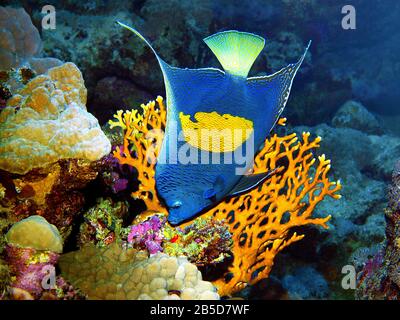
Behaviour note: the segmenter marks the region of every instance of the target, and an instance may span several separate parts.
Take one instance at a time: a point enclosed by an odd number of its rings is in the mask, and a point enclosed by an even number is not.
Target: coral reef
[[[55,267],[59,258],[60,254],[63,250],[63,242],[60,234],[56,227],[50,224],[42,216],[32,216],[14,224],[7,233],[5,237],[7,242],[4,252],[6,266],[0,259],[0,273],[1,277],[0,286],[0,299],[28,300],[39,299],[65,300],[82,299],[87,298],[80,291],[75,289],[61,277],[56,275],[56,271]]]
[[[127,214],[128,208],[126,203],[122,202],[113,203],[112,199],[101,199],[103,198],[97,200],[97,204],[86,212],[83,217],[84,221],[80,226],[80,229],[78,237],[78,246],[81,247],[86,244],[92,243],[100,247],[108,245],[116,240],[126,236],[127,230],[122,227],[123,221],[123,217]]]
[[[11,289],[11,297],[15,296],[18,292],[20,295],[22,290],[26,293],[27,297],[31,296],[36,299],[40,297],[43,291],[43,287],[42,282],[46,276],[48,276],[50,270],[55,270],[55,265],[59,259],[59,254],[49,251],[41,251],[30,248],[23,248],[12,245],[7,245],[5,250],[6,252],[6,260],[14,277],[10,285]],[[16,293],[12,291],[16,289]]]
[[[2,300],[6,295],[9,287],[11,283],[11,276],[8,264],[2,259],[0,259],[0,300]]]
[[[354,299],[354,292],[350,290],[344,290],[340,285],[343,276],[339,267],[349,264],[354,265],[354,256],[359,254],[360,250],[368,252],[366,256],[375,254],[378,248],[385,239],[385,232],[386,224],[384,210],[387,205],[386,196],[387,185],[390,180],[396,159],[400,159],[400,143],[399,138],[386,131],[378,135],[375,129],[372,134],[365,132],[367,125],[363,121],[361,127],[357,114],[346,114],[346,122],[341,122],[340,127],[335,127],[334,123],[322,124],[313,127],[307,126],[298,126],[286,129],[300,134],[305,131],[311,132],[313,138],[320,136],[324,139],[320,147],[315,152],[316,156],[324,154],[329,155],[333,165],[331,171],[334,176],[340,177],[343,185],[341,193],[342,197],[339,204],[333,199],[328,198],[321,202],[315,210],[315,215],[319,216],[326,212],[331,212],[333,218],[328,222],[329,230],[320,229],[316,231],[307,228],[302,231],[307,233],[307,243],[297,243],[290,247],[277,258],[271,276],[280,281],[287,275],[294,274],[296,269],[307,265],[317,270],[324,276],[330,287],[329,299]],[[381,120],[371,114],[367,115],[363,112],[365,119],[377,118],[379,124]],[[366,111],[364,107],[357,105],[361,109]]]
[[[125,109],[129,106],[139,106],[143,101],[147,101],[151,100],[152,96],[150,93],[144,90],[138,85],[128,80],[115,77],[106,77],[99,80],[95,85],[91,99],[89,99],[89,106],[93,106],[93,112],[100,122],[104,122],[112,117],[113,111],[116,107]]]
[[[36,169],[23,176],[11,174],[7,172],[1,171],[0,180],[6,188],[6,196],[0,203],[0,211],[7,216],[7,220],[20,220],[28,216],[37,214],[42,216],[50,222],[58,227],[64,239],[70,232],[73,221],[85,204],[85,199],[81,190],[88,185],[88,183],[96,178],[103,165],[102,161],[91,162],[72,159],[70,160],[61,160],[56,163],[43,168]]]
[[[113,194],[117,194],[121,192],[129,191],[130,185],[130,180],[134,175],[134,171],[132,168],[122,165],[121,165],[111,154],[104,159],[104,163],[108,164],[101,173],[100,178],[103,185],[107,190]],[[114,138],[118,140],[118,137],[113,137],[111,133],[110,141],[114,142]],[[106,136],[110,133],[106,132]]]
[[[91,299],[105,299],[109,300],[120,299],[146,299],[220,299],[211,282],[203,281],[201,273],[197,270],[196,266],[190,263],[183,257],[178,258],[159,253],[149,257],[146,252],[133,249],[123,249],[121,245],[114,243],[104,248],[98,248],[92,245],[85,246],[81,250],[63,255],[59,263],[63,277],[69,280],[75,287],[79,287]]]
[[[0,211],[0,254],[1,254],[7,242],[5,236],[7,232],[12,226],[12,225],[18,221],[18,218],[10,212],[9,213]],[[2,209],[1,206],[2,202],[0,199],[0,209]]]
[[[388,192],[388,204],[390,209],[396,211],[400,211],[400,161],[398,161],[395,166],[392,175],[392,182],[389,187]]]
[[[313,212],[317,204],[327,196],[337,199],[341,196],[337,193],[341,187],[340,182],[331,182],[327,175],[330,169],[330,162],[324,155],[318,156],[319,164],[314,167],[316,161],[311,151],[319,147],[320,137],[310,141],[310,133],[303,132],[301,142],[294,133],[280,138],[276,133],[267,139],[263,148],[256,157],[253,172],[260,173],[266,170],[276,170],[275,174],[258,188],[238,197],[234,197],[223,202],[200,217],[201,219],[210,216],[218,220],[226,220],[233,237],[233,260],[224,276],[214,281],[221,296],[230,295],[242,289],[248,284],[252,284],[263,278],[267,277],[271,270],[275,256],[284,248],[297,241],[301,240],[304,236],[291,231],[293,228],[311,224],[327,227],[328,216],[323,218],[313,217]],[[154,161],[148,162],[150,142],[153,150],[159,150],[162,136],[160,133],[158,139],[146,137],[148,128],[146,119],[152,119],[150,128],[162,130],[165,122],[165,109],[156,109],[154,101],[143,107],[144,115],[138,116],[135,110],[126,112],[119,111],[115,117],[118,121],[114,122],[110,121],[110,126],[118,126],[124,129],[124,150],[128,150],[131,142],[134,149],[134,159],[130,154],[117,149],[113,154],[120,162],[135,166],[138,171],[141,193],[148,209],[160,209],[160,202],[157,197],[154,178]],[[159,107],[163,106],[160,96],[157,100]],[[140,131],[144,130],[143,135],[137,136]],[[285,124],[281,119],[279,124]]]
[[[400,271],[399,267],[400,255],[400,213],[398,204],[400,199],[397,191],[400,187],[400,162],[397,162],[393,174],[392,183],[389,189],[389,206],[385,209],[386,227],[386,242],[384,248],[373,257],[365,262],[364,266],[357,276],[357,289],[355,293],[356,299],[369,299],[400,300]]]
[[[190,66],[208,65],[219,66],[219,64],[201,43],[203,36],[234,26],[239,30],[249,30],[268,39],[268,60],[263,54],[254,66],[254,75],[268,67],[268,73],[277,71],[276,66],[283,65],[279,61],[292,62],[300,47],[309,40],[313,40],[312,53],[312,69],[301,70],[307,77],[307,81],[298,83],[300,90],[290,99],[295,107],[287,110],[292,123],[314,125],[329,120],[338,108],[348,100],[354,98],[380,113],[384,111],[393,113],[398,97],[395,86],[396,80],[396,53],[399,48],[396,39],[396,9],[398,5],[381,2],[369,10],[362,1],[356,0],[353,6],[367,8],[361,12],[365,21],[375,21],[373,30],[358,30],[357,38],[343,32],[336,24],[338,8],[334,3],[318,5],[316,1],[288,1],[272,0],[267,4],[262,0],[255,0],[249,5],[237,0],[215,1],[202,1],[195,4],[189,0],[172,0],[160,7],[156,0],[142,0],[110,4],[92,0],[89,5],[70,1],[57,8],[57,29],[50,32],[43,32],[43,51],[49,56],[76,63],[86,76],[91,94],[89,109],[104,122],[118,108],[123,108],[161,92],[161,77],[154,59],[139,41],[124,33],[115,24],[115,20],[125,21],[129,25],[135,26],[152,40],[156,49],[163,48],[163,58],[175,65]],[[42,15],[34,9],[31,16],[38,26]],[[29,5],[37,7],[43,5],[37,0],[31,0]],[[17,0],[4,0],[6,4],[21,5]],[[116,89],[127,94],[114,94]],[[110,81],[115,84],[104,86]]]
[[[63,245],[61,237],[56,227],[50,224],[42,216],[32,216],[13,225],[6,235],[7,244],[5,250],[6,260],[10,268],[10,271],[13,276],[10,285],[10,296],[15,298],[22,295],[27,299],[40,297],[44,288],[42,282],[49,273],[50,268],[55,271],[54,265],[56,264],[59,256],[63,249]]]
[[[166,254],[173,256],[186,256],[189,261],[199,266],[214,266],[231,258],[231,251],[233,246],[232,235],[229,231],[229,229],[224,220],[216,220],[209,218],[199,218],[182,228],[175,228],[168,226],[164,229],[164,236],[165,240],[163,244],[163,249]]]
[[[342,179],[342,197],[339,203],[332,199],[328,198],[321,202],[315,210],[315,215],[319,216],[326,212],[331,212],[333,218],[328,222],[329,230],[320,229],[316,232],[309,229],[303,230],[308,234],[307,245],[300,243],[288,248],[277,260],[271,275],[282,280],[287,274],[294,274],[296,269],[305,266],[312,266],[324,276],[330,287],[329,299],[354,299],[354,292],[350,290],[344,290],[340,285],[343,275],[339,266],[354,265],[353,256],[361,249],[376,253],[376,248],[384,241],[386,224],[384,210],[387,205],[385,191],[396,159],[400,158],[400,142],[398,137],[387,134],[378,135],[365,133],[364,131],[353,129],[351,123],[347,123],[347,127],[335,127],[331,124],[321,124],[314,127],[300,126],[290,129],[299,134],[305,131],[310,131],[313,137],[322,136],[324,141],[319,149],[315,150],[315,155],[328,154],[332,162],[332,174]]]
[[[128,247],[133,247],[140,250],[146,250],[151,254],[162,252],[175,257],[185,256],[190,262],[198,266],[212,266],[222,262],[231,257],[231,252],[233,243],[231,234],[225,221],[215,220],[208,218],[199,218],[187,223],[185,227],[173,227],[167,221],[165,214],[158,213],[151,211],[145,211],[138,215],[133,222],[127,237]]]
[[[101,122],[106,122],[118,108],[134,105],[141,101],[145,101],[157,92],[162,92],[161,79],[161,74],[155,71],[154,59],[139,41],[132,41],[132,37],[123,32],[115,23],[116,19],[148,31],[147,35],[154,39],[156,48],[164,47],[164,57],[175,64],[183,63],[186,67],[200,62],[204,57],[204,47],[201,43],[201,38],[210,33],[208,29],[212,19],[212,11],[211,2],[197,3],[194,10],[192,1],[188,0],[180,1],[176,0],[165,2],[161,8],[156,0],[145,1],[119,2],[111,5],[96,0],[101,4],[98,8],[93,0],[84,5],[73,1],[65,2],[61,5],[54,3],[57,9],[57,29],[42,32],[43,44],[43,51],[47,56],[56,57],[64,61],[73,61],[79,66],[88,81],[88,87],[91,93],[89,110],[99,118]],[[115,85],[108,87],[102,92],[98,90],[110,75],[115,75],[121,92],[125,91],[129,94],[125,96],[114,93]],[[32,18],[38,25],[43,17],[38,9],[32,11]],[[28,4],[38,8],[44,5],[38,1],[34,0]],[[5,3],[21,6],[18,1],[6,0]],[[115,95],[113,104],[108,104],[108,97]],[[166,10],[171,10],[175,15],[166,14]],[[128,92],[131,87],[132,91]]]
[[[324,137],[324,142],[319,151],[330,155],[331,159],[334,164],[334,173],[339,176],[343,182],[343,200],[333,214],[334,218],[331,222],[330,236],[326,244],[334,242],[340,248],[343,244],[343,239],[353,239],[366,245],[371,246],[382,241],[384,237],[385,220],[381,213],[386,205],[385,192],[387,182],[390,178],[395,161],[400,157],[400,142],[398,138],[390,135],[381,135],[367,134],[359,130],[346,127],[339,128],[324,124],[314,127],[307,127],[303,126],[294,128],[294,132],[311,131],[313,135]],[[329,199],[322,203],[317,210],[326,210],[335,204]]]
[[[100,159],[111,151],[111,144],[102,131],[96,119],[86,111],[86,90],[80,70],[73,63],[67,63],[57,67],[49,69],[46,73],[29,80],[8,99],[6,107],[0,112],[0,168],[2,173],[0,178],[5,194],[1,204],[1,211],[8,212],[8,216],[16,215],[19,220],[30,215],[39,214],[58,227],[64,236],[68,235],[73,219],[84,205],[85,200],[80,190],[93,180],[104,165]]]
[[[298,57],[302,55],[304,49],[304,45],[302,40],[299,36],[294,33],[285,31],[280,31],[282,32],[277,33],[269,44],[268,47],[268,51],[262,53],[264,60],[267,60],[267,67],[268,71],[276,71],[278,70],[289,61],[296,61]],[[311,64],[312,58],[312,54],[307,54],[304,61],[300,72],[304,74]],[[260,67],[256,69],[262,69],[262,65]]]
[[[21,63],[28,57],[37,55],[40,51],[42,46],[39,32],[33,25],[29,16],[23,8],[17,9],[1,7],[0,10],[1,23],[0,27],[2,32],[2,44],[0,53],[2,58],[0,68],[7,70]],[[21,36],[17,37],[15,36],[21,32],[25,32]]]
[[[55,287],[44,291],[41,296],[40,300],[86,300],[87,296],[80,291],[81,290],[75,288],[70,284],[64,280],[61,276],[57,276],[54,286]]]
[[[1,109],[4,109],[7,105],[7,100],[9,99],[20,90],[32,79],[36,76],[36,72],[29,68],[25,67],[18,68],[14,68],[7,71],[0,71],[0,89]]]
[[[131,120],[122,112],[118,121],[123,130],[102,129],[119,153],[116,157],[109,155],[98,161],[71,158],[59,160],[58,152],[64,153],[68,141],[60,138],[52,151],[40,160],[32,150],[45,150],[42,145],[33,145],[42,122],[36,122],[36,114],[45,115],[41,108],[49,108],[49,101],[59,108],[59,116],[67,107],[67,103],[59,103],[58,97],[68,98],[71,93],[54,88],[55,81],[46,81],[48,100],[41,92],[43,86],[30,87],[29,82],[37,83],[38,76],[48,77],[48,70],[62,65],[62,61],[73,61],[84,74],[88,102],[83,102],[78,93],[74,102],[84,106],[104,124],[119,109],[131,108],[163,91],[161,76],[155,58],[141,42],[115,25],[117,19],[135,27],[150,39],[156,49],[162,48],[162,58],[176,66],[197,67],[201,65],[219,66],[218,62],[201,41],[207,35],[231,28],[257,33],[268,39],[266,51],[261,53],[252,70],[252,75],[262,75],[261,69],[273,74],[283,63],[294,62],[307,41],[312,39],[311,51],[301,69],[285,115],[295,127],[279,128],[275,131],[282,137],[294,131],[301,140],[303,132],[310,132],[309,142],[321,135],[323,142],[319,148],[309,149],[315,159],[325,153],[333,162],[327,177],[340,177],[343,185],[341,202],[327,197],[314,208],[313,217],[324,219],[327,212],[333,216],[327,223],[329,230],[307,226],[294,227],[293,231],[307,235],[307,241],[294,242],[273,258],[274,265],[268,278],[255,283],[263,274],[251,281],[251,285],[237,294],[245,298],[353,298],[353,292],[340,287],[340,266],[353,263],[360,272],[356,298],[399,298],[396,266],[397,253],[399,192],[394,181],[389,189],[389,206],[386,210],[385,192],[395,161],[400,158],[397,76],[399,72],[398,55],[399,50],[397,12],[400,4],[381,1],[371,6],[357,0],[352,3],[357,9],[357,22],[374,21],[371,27],[345,32],[337,25],[339,8],[334,2],[321,5],[318,1],[256,0],[249,3],[238,0],[205,1],[171,0],[160,6],[157,0],[141,0],[116,3],[96,0],[81,2],[74,0],[48,2],[57,6],[57,28],[53,30],[40,30],[43,3],[37,0],[24,1],[24,9],[0,7],[0,145],[0,159],[7,156],[3,146],[7,143],[10,154],[26,150],[26,158],[9,158],[6,171],[0,170],[0,254],[5,246],[5,235],[14,223],[32,215],[40,215],[58,227],[63,240],[69,235],[74,224],[80,223],[79,215],[84,207],[86,212],[78,239],[79,248],[88,242],[104,248],[120,236],[125,242],[131,228],[129,219],[144,208],[142,202],[129,199],[130,209],[121,231],[115,233],[114,225],[120,226],[123,203],[132,191],[135,199],[142,199],[152,212],[143,214],[143,221],[134,220],[136,226],[158,212],[166,213],[155,192],[153,169],[135,148],[153,150],[157,139],[139,133],[140,129],[133,127],[141,114],[136,113]],[[185,232],[186,226],[174,228],[165,223],[162,227],[162,251],[171,255],[185,255],[190,262],[199,266],[217,263],[222,270],[232,258],[231,270],[239,261],[227,251],[231,238],[203,238],[203,243],[194,243],[193,232]],[[188,230],[214,230],[235,236],[246,223],[239,216],[247,212],[218,213],[223,220],[211,218],[211,212],[189,223]],[[84,298],[62,278],[57,277],[57,289],[46,291],[39,295],[41,299]],[[9,267],[0,260],[0,297],[4,297],[11,279]],[[249,227],[245,233],[252,239],[265,229],[265,238],[270,237],[269,225]],[[147,111],[150,125],[161,126],[154,121],[160,118],[156,111],[165,107],[156,102],[153,111]],[[28,292],[19,288],[11,288],[12,298],[35,298]],[[14,143],[14,130],[7,136],[1,135],[12,126],[25,134],[24,139]],[[283,177],[289,161],[284,156],[277,164],[279,177]],[[58,123],[60,118],[47,109],[47,115],[39,118],[48,123]],[[22,109],[33,111],[19,125],[15,121]],[[3,0],[2,5],[21,6],[21,0]],[[70,135],[76,137],[82,134],[79,124]],[[247,209],[249,197],[236,200]],[[204,251],[216,244],[223,251]],[[28,86],[36,94],[20,94]],[[45,130],[49,139],[58,128]],[[127,121],[132,130],[129,136],[123,122]],[[230,281],[225,291],[233,292],[229,286],[236,282],[236,278]],[[74,114],[78,117],[87,110],[83,107]],[[94,199],[103,196],[101,204],[94,205]],[[28,100],[16,103],[18,95]],[[327,293],[322,276],[330,287]],[[39,100],[35,106],[31,105],[32,98]],[[26,163],[26,167],[18,167],[21,161]],[[239,218],[241,225],[233,231]],[[76,233],[70,239],[75,242]]]
[[[86,111],[86,90],[80,70],[73,63],[66,63],[61,66],[50,69],[46,74],[36,77],[7,101],[7,107],[3,109],[0,115],[0,169],[17,174],[25,174],[34,168],[44,167],[61,159],[82,159],[90,161],[98,160],[110,152],[110,143],[101,130],[96,119]]]

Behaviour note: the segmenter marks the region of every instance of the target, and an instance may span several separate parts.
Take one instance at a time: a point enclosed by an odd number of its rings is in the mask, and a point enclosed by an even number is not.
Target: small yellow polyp
[[[225,114],[221,115],[216,112],[198,112],[194,115],[195,123],[190,119],[190,115],[186,115],[180,112],[179,116],[185,141],[192,146],[205,151],[218,152],[231,152],[235,150],[245,142],[253,132],[253,122],[247,119],[237,116],[233,116],[229,114]]]

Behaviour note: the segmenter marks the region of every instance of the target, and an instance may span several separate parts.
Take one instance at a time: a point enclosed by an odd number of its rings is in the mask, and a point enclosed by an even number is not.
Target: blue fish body
[[[147,41],[134,29],[120,23],[124,27],[132,31],[148,44],[156,56],[162,70],[166,89],[167,119],[165,135],[156,167],[155,177],[157,190],[167,206],[169,212],[168,219],[171,224],[178,224],[193,217],[202,211],[209,208],[225,197],[253,187],[268,176],[267,174],[251,179],[243,174],[251,168],[254,156],[277,121],[286,104],[294,77],[304,58],[308,48],[297,63],[291,64],[272,75],[260,77],[246,77],[254,61],[264,46],[264,39],[252,34],[235,31],[222,32],[206,38],[205,42],[217,56],[223,66],[225,71],[214,68],[184,69],[171,66],[161,59]],[[223,127],[225,123],[239,125],[243,133],[242,140],[237,143],[227,144],[217,149],[201,145],[196,139],[190,140],[184,132],[192,132],[188,128],[200,129],[204,127]],[[180,151],[185,155],[200,155],[189,161],[185,158],[181,162]],[[247,154],[239,158],[242,163],[237,163],[236,151]],[[210,161],[201,161],[200,154]],[[211,162],[213,158],[219,159],[218,163]],[[238,166],[243,170],[238,175]],[[246,149],[249,144],[254,147]]]

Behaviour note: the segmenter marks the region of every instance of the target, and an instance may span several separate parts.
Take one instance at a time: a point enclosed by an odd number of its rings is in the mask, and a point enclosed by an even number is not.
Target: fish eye
[[[182,206],[182,205],[181,201],[175,201],[170,207],[174,209],[176,209]]]

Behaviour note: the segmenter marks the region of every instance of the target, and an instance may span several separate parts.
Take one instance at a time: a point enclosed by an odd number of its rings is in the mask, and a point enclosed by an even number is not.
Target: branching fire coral
[[[226,274],[215,282],[221,296],[231,294],[240,290],[248,284],[253,284],[259,280],[268,276],[272,268],[275,256],[283,249],[293,243],[302,239],[305,236],[290,232],[292,228],[312,224],[327,228],[327,222],[331,216],[323,218],[316,218],[312,217],[315,206],[327,196],[339,199],[340,182],[331,182],[327,177],[330,167],[330,160],[325,159],[325,154],[317,158],[319,162],[316,168],[313,167],[316,161],[311,150],[319,147],[320,137],[310,141],[310,133],[303,133],[301,142],[295,134],[280,137],[275,134],[266,139],[264,149],[255,157],[254,173],[277,169],[276,173],[258,188],[238,197],[230,198],[205,214],[213,216],[217,219],[227,219],[233,236],[234,248],[234,259]],[[285,167],[280,167],[281,162]]]
[[[117,147],[113,153],[114,157],[118,159],[121,165],[126,164],[136,168],[138,173],[139,189],[131,194],[134,198],[143,200],[148,210],[152,210],[162,212],[166,211],[157,197],[156,192],[154,174],[155,161],[161,146],[166,120],[166,109],[162,97],[158,96],[156,100],[158,106],[153,100],[146,105],[142,104],[143,113],[138,113],[138,110],[124,111],[120,110],[114,116],[117,121],[109,120],[110,128],[121,127],[124,131],[124,139],[122,147]]]
[[[310,139],[310,133],[304,132],[300,140],[295,133],[281,137],[275,134],[266,139],[264,146],[255,159],[253,174],[275,169],[274,174],[259,187],[245,194],[228,199],[196,219],[212,218],[219,220],[226,220],[233,237],[233,260],[224,276],[214,282],[221,296],[230,295],[242,289],[248,284],[252,284],[269,275],[276,255],[284,248],[305,237],[292,231],[292,228],[307,225],[318,225],[326,228],[330,215],[323,218],[313,217],[314,207],[327,196],[339,199],[340,181],[334,182],[329,180],[330,161],[323,155],[319,156],[317,163],[311,150],[318,148],[321,138]],[[118,122],[110,122],[111,126],[123,127],[125,136],[123,149],[117,148],[113,154],[119,161],[136,167],[140,184],[138,192],[134,193],[135,197],[143,199],[150,210],[166,212],[157,197],[154,178],[154,163],[149,164],[146,157],[150,148],[157,153],[161,145],[162,134],[156,138],[145,138],[150,128],[163,130],[165,125],[166,111],[161,97],[157,97],[158,109],[156,109],[155,102],[151,102],[145,106],[143,115],[139,115],[136,111],[118,112],[116,116]],[[286,119],[280,119],[278,125],[284,125]]]

